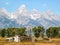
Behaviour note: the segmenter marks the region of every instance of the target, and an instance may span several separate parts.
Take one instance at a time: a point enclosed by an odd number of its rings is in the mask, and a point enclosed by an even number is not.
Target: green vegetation
[[[40,26],[36,26],[38,27],[35,27],[32,29],[34,33],[35,37],[39,38],[38,37],[40,36],[43,37],[44,35],[44,27]]]
[[[46,31],[46,33],[49,39],[50,38],[56,38],[60,37],[60,27],[49,27]]]
[[[5,29],[5,28],[0,30],[0,36],[2,37],[6,37],[4,36],[8,37],[11,37],[16,35],[20,35],[21,36],[25,35],[25,32],[26,28],[25,27],[23,28],[9,28]]]
[[[26,27],[21,27],[23,28],[6,28],[0,29],[0,37],[11,37],[17,35],[22,36],[26,36],[26,32],[24,31],[26,31]],[[60,38],[60,27],[48,27],[50,28],[46,29],[46,36],[49,38]],[[35,26],[37,27],[33,27],[32,30],[34,32],[34,36],[38,38],[38,37],[42,36],[40,37],[44,37],[45,29],[43,26]]]

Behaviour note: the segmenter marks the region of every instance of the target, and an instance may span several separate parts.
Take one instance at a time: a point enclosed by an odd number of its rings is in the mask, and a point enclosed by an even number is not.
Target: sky
[[[29,10],[36,9],[40,11],[40,12],[44,12],[45,11],[50,10],[55,13],[58,14],[60,14],[60,0],[0,0],[0,10],[2,8],[6,8],[9,12],[13,12],[17,10],[21,5],[26,5],[26,8]]]

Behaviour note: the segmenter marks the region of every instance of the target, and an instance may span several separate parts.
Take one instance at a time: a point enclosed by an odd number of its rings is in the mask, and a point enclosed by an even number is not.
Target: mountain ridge
[[[33,9],[32,11],[30,11],[26,9],[26,6],[25,5],[22,5],[18,10],[12,13],[8,12],[4,7],[3,9],[0,9],[0,27],[2,26],[2,27],[5,27],[6,25],[8,25],[7,27],[10,27],[11,26],[11,27],[38,26],[40,25],[44,26],[46,28],[51,26],[60,26],[60,16],[55,14],[53,12],[49,11],[42,13],[35,9]],[[6,22],[9,22],[9,23],[6,23]],[[5,21],[7,21],[5,22]],[[4,18],[5,17],[5,18]],[[2,20],[3,20],[3,21]],[[11,24],[10,24],[11,23]],[[5,25],[5,26],[4,25]],[[11,25],[12,25],[12,26]]]

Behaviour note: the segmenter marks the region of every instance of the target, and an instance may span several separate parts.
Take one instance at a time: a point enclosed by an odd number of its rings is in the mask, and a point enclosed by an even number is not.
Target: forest
[[[49,38],[60,38],[60,27],[50,27],[47,29],[46,29],[42,26],[36,26],[32,28],[33,35],[38,38],[38,37],[42,36],[40,37],[44,38],[44,36],[47,36]],[[27,36],[26,31],[26,27],[21,27],[19,28],[0,28],[0,37],[12,37],[16,35],[23,36]],[[32,36],[31,33],[30,35]],[[46,34],[47,35],[45,35],[45,34]]]

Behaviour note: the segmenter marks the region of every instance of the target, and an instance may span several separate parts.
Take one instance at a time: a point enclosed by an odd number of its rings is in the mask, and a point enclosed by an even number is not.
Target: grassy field
[[[3,42],[5,43],[0,43],[0,45],[60,45],[60,43],[36,43],[28,42],[30,43],[26,42],[22,43],[22,42],[17,43],[15,42]]]
[[[8,42],[7,43],[6,38],[4,38],[0,37],[0,45],[60,45],[60,38],[55,38],[51,39],[54,41],[50,42],[45,42],[41,40],[40,42]]]

